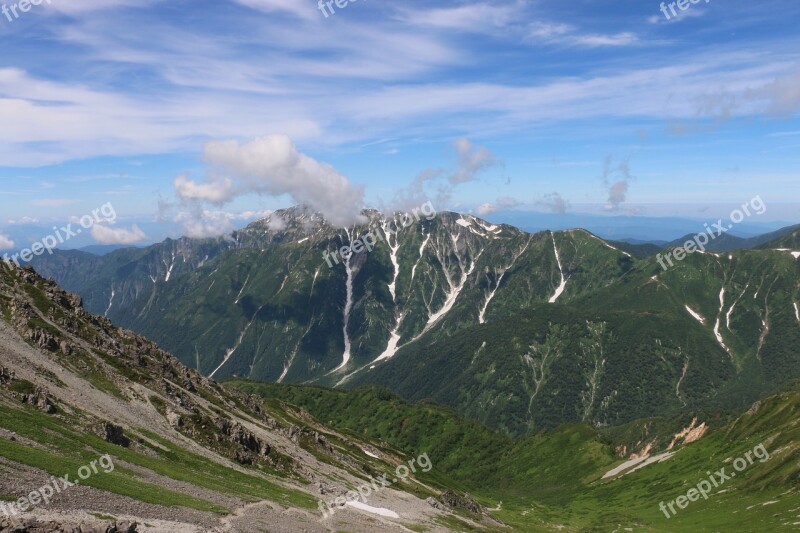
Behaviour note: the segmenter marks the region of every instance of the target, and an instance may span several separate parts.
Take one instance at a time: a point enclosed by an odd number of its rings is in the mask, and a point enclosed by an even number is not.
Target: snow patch
[[[112,284],[110,300],[107,308],[104,314],[105,317],[107,317],[110,310],[111,310],[113,302],[115,296],[115,292]]]
[[[422,243],[419,250],[419,258],[415,264],[412,268],[412,272],[411,279],[413,282],[415,275],[415,271],[421,260],[423,256],[424,250],[428,243],[430,239],[430,234],[427,234],[424,241]]]
[[[233,347],[227,350],[222,362],[220,364],[208,377],[211,378],[223,367],[232,356],[242,343],[243,340],[247,332],[264,306],[262,305],[256,312],[250,322],[246,326],[241,333],[239,338]]]
[[[733,358],[733,355],[731,351],[726,345],[720,331],[721,316],[724,309],[724,301],[725,291],[724,287],[720,290],[719,298],[720,302],[720,306],[716,321],[714,328],[714,333],[717,340],[721,347]]]
[[[443,267],[445,278],[450,288],[445,301],[441,309],[430,316],[424,329],[416,338],[418,338],[429,331],[436,323],[450,311],[455,304],[469,277],[475,269],[476,264],[482,253],[482,250],[472,261],[469,267],[465,268],[459,256],[459,264],[461,271],[461,279],[456,283],[449,274],[445,266],[444,256],[440,254],[439,260]],[[451,236],[453,243],[453,249],[457,251],[457,235]]]
[[[396,519],[401,517],[397,513],[391,510],[385,508],[381,508],[373,507],[369,505],[362,503],[358,501],[347,501],[346,505],[368,512],[378,515],[390,518],[394,518]]]
[[[401,338],[399,331],[403,318],[403,313],[400,313],[394,328],[390,333],[390,338],[386,348],[382,354],[376,358],[373,362],[374,363],[393,357],[399,349],[398,345]]]
[[[169,265],[168,270],[165,277],[165,282],[168,282],[171,276],[171,274],[175,265],[175,261],[176,257],[174,253],[173,252],[172,257],[171,264]],[[164,261],[165,267],[166,265],[166,261]]]
[[[344,264],[346,272],[346,301],[343,313],[343,333],[345,346],[342,363],[330,373],[336,372],[344,368],[349,362],[351,355],[351,343],[348,331],[350,313],[353,306],[353,285],[354,273],[351,264],[353,254],[350,254]],[[353,239],[350,235],[348,230],[348,239],[352,242]]]
[[[620,250],[617,248],[613,246],[604,240],[596,236],[589,232],[584,230],[589,236],[599,241],[607,247],[611,249],[621,253],[627,256],[628,257],[632,257],[630,253]]]
[[[676,452],[667,452],[662,454],[648,458],[643,462],[633,468],[624,474],[625,475],[632,473],[651,464],[664,462],[674,456]]]
[[[563,273],[563,268],[561,263],[559,253],[555,241],[553,232],[551,234],[552,240],[560,276],[561,276],[561,282],[559,286],[556,290],[553,296],[550,298],[549,303],[555,303],[561,295],[565,289],[567,281]]]
[[[234,301],[234,305],[237,305],[239,302],[243,292],[245,289],[249,280],[250,274],[248,274],[245,281],[236,297]]]
[[[732,305],[728,311],[726,315],[726,326],[730,331],[730,323],[732,314],[737,304],[741,299],[744,295],[749,287],[749,283],[748,283],[742,293],[739,297]]]
[[[601,479],[605,479],[616,475],[630,468],[639,464],[644,461],[649,457],[644,456],[642,457],[629,460],[610,470],[603,475]]]
[[[388,284],[388,287],[392,296],[392,301],[396,302],[396,285],[400,270],[400,267],[398,259],[398,251],[400,247],[399,240],[396,233],[394,236],[395,241],[393,246],[390,237],[392,235],[389,231],[389,226],[388,222],[383,222],[383,229],[386,241],[390,249],[390,259],[394,268],[394,274],[392,282]]]
[[[489,294],[486,299],[483,307],[479,313],[479,324],[485,324],[485,314],[489,305],[499,288],[503,278],[507,272],[527,249],[530,243],[530,238],[523,248],[515,256],[509,265],[501,270],[494,289]]]
[[[705,325],[706,321],[706,319],[702,317],[699,313],[695,312],[689,305],[685,305],[686,310],[696,319],[702,324]]]

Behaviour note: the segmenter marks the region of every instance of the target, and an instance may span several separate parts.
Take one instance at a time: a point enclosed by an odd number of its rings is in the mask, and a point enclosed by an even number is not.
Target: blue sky
[[[431,198],[437,207],[493,216],[508,209],[612,215],[707,217],[760,195],[770,207],[766,219],[799,223],[800,171],[800,4],[794,0],[701,0],[668,21],[655,0],[505,1],[463,2],[358,0],[326,18],[313,0],[44,0],[24,13],[0,15],[0,246],[9,245],[16,225],[70,219],[111,201],[119,214],[120,243],[129,241],[133,224],[143,227],[157,219],[174,234],[212,235],[277,208],[305,201],[344,225],[361,206],[400,208]],[[114,242],[114,232],[103,232],[103,242]]]

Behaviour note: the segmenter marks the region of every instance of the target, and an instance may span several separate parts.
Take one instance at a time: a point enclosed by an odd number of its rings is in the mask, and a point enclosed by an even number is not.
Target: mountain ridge
[[[167,241],[144,250],[120,251],[98,259],[77,255],[48,257],[35,267],[84,296],[91,309],[157,340],[187,364],[214,378],[241,377],[280,382],[349,386],[376,384],[387,386],[411,399],[431,397],[470,417],[517,435],[565,423],[622,424],[644,417],[677,413],[689,407],[714,406],[737,409],[798,376],[796,356],[790,347],[800,324],[793,312],[798,299],[798,262],[788,253],[763,250],[694,254],[664,273],[653,258],[640,258],[582,229],[530,234],[509,226],[496,226],[469,215],[446,212],[387,235],[384,226],[395,219],[367,211],[371,225],[336,230],[308,210],[293,209],[254,223],[225,239]],[[329,267],[322,254],[349,244],[368,231],[384,231],[384,239],[370,251],[364,249]]]

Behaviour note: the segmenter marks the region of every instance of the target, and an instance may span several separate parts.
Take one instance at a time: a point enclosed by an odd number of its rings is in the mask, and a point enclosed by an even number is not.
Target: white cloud
[[[497,198],[496,203],[483,203],[477,207],[476,212],[479,216],[485,216],[506,209],[510,209],[522,204],[518,201],[509,197],[502,197]]]
[[[231,219],[226,213],[219,211],[204,211],[200,212],[181,212],[177,214],[174,220],[183,226],[184,236],[198,239],[207,238],[212,238],[231,233],[235,228],[231,221]]]
[[[399,18],[408,24],[453,30],[485,32],[497,27],[503,27],[514,21],[514,16],[518,15],[519,5],[498,5],[482,2],[451,7],[426,9],[401,9]]]
[[[580,33],[577,28],[571,25],[562,23],[555,23],[535,22],[528,26],[527,41],[593,47],[609,46],[609,47],[630,45],[638,43],[639,39],[637,35],[631,32],[621,32],[614,34]]]
[[[362,220],[360,213],[363,206],[363,189],[354,185],[345,177],[328,164],[321,163],[299,152],[287,135],[270,135],[242,144],[234,140],[209,142],[204,146],[204,159],[214,168],[206,174],[204,182],[199,183],[183,175],[176,177],[174,184],[177,195],[184,201],[203,201],[221,205],[248,194],[254,194],[275,196],[288,195],[297,203],[306,205],[323,214],[330,223],[337,226],[344,226]]]
[[[269,210],[251,211],[245,211],[237,213],[218,210],[202,210],[195,204],[189,206],[189,211],[180,211],[171,220],[181,224],[183,228],[183,235],[192,238],[212,238],[230,234],[235,230],[234,221],[250,221],[264,219],[272,215],[273,211]],[[169,208],[173,207],[162,204],[162,208]]]
[[[71,199],[65,199],[39,199],[31,201],[31,205],[41,207],[59,207],[76,204],[79,201]]]
[[[26,216],[24,216],[18,219],[11,219],[6,222],[10,225],[15,225],[36,224],[41,221],[37,218]]]
[[[460,138],[454,142],[454,146],[458,154],[458,169],[449,177],[449,181],[454,184],[460,184],[474,180],[479,173],[499,164],[499,161],[489,149],[475,144],[468,139],[464,138]]]
[[[536,202],[539,205],[545,206],[554,213],[563,214],[571,207],[570,202],[562,197],[560,193],[554,192],[542,196],[540,200]]]
[[[613,158],[609,154],[604,161],[603,184],[608,193],[608,198],[605,207],[606,210],[615,212],[620,211],[627,198],[628,193],[631,181],[635,179],[630,170],[630,166],[628,160],[623,160],[615,165]]]
[[[146,235],[135,223],[130,229],[120,228],[113,228],[105,225],[97,224],[91,228],[91,235],[94,240],[102,244],[115,244],[128,245],[140,242],[146,239]]]
[[[424,135],[433,138],[492,134],[537,127],[541,121],[563,122],[601,118],[628,119],[704,120],[697,98],[723,89],[735,94],[764,87],[789,69],[796,57],[777,48],[716,43],[693,50],[676,48],[669,62],[649,62],[663,67],[641,68],[656,51],[643,32],[657,28],[588,31],[562,22],[536,22],[548,14],[532,2],[491,0],[455,3],[454,7],[421,9],[385,4],[389,14],[365,22],[351,13],[326,22],[313,3],[279,0],[237,0],[253,8],[239,21],[241,8],[218,16],[221,31],[235,23],[236,39],[210,41],[198,26],[130,6],[153,5],[145,0],[61,0],[46,8],[82,13],[45,26],[52,54],[37,54],[25,59],[10,56],[0,71],[0,122],[15,128],[0,128],[0,159],[8,166],[38,166],[91,157],[159,154],[193,150],[200,142],[215,138],[254,138],[266,131],[288,134],[295,142],[327,147],[386,137]],[[493,48],[458,32],[479,31],[480,23],[493,30],[492,38],[517,45],[524,35],[530,41],[581,47],[616,47],[615,54],[636,43],[650,44],[629,60],[621,56],[598,57],[594,67],[543,71],[533,63],[527,76],[511,76]],[[792,104],[790,90],[776,86],[776,106],[765,100],[747,101],[733,116],[760,114]],[[157,80],[148,91],[114,82],[122,71]],[[40,77],[50,64],[67,65],[47,79]],[[492,75],[458,76],[461,68]],[[297,13],[300,19],[288,21],[278,11]],[[137,32],[126,31],[131,24],[137,24]],[[557,51],[568,55],[580,50]]]
[[[111,10],[116,9],[133,7],[142,8],[158,3],[163,0],[71,0],[63,2],[53,2],[47,0],[48,8],[68,14],[77,15],[83,15],[90,12]]]
[[[311,2],[302,2],[282,0],[234,0],[234,2],[250,8],[268,13],[283,12],[288,13],[300,18],[308,20],[316,19],[322,17],[315,4]]]
[[[14,241],[9,237],[1,233],[0,234],[0,250],[5,250],[14,249],[15,245]]]
[[[493,213],[497,211],[497,206],[493,204],[489,203],[485,203],[478,206],[476,210],[477,214],[481,216],[485,216]]]

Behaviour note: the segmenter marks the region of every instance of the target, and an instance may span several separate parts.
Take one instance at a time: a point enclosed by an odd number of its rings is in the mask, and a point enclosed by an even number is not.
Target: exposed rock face
[[[468,511],[475,514],[482,514],[482,507],[468,494],[461,496],[452,491],[446,491],[439,496],[438,501],[446,507],[453,509],[460,509]]]
[[[675,435],[666,450],[671,450],[674,446],[682,441],[683,446],[684,445],[700,440],[707,431],[708,427],[704,421],[699,425],[697,425],[698,419],[696,416],[692,421],[690,425]]]
[[[237,422],[225,418],[221,418],[217,421],[216,426],[220,433],[226,436],[228,441],[240,445],[248,451],[265,458],[271,452],[271,446],[256,436]],[[240,451],[236,459],[242,462],[239,458]]]
[[[105,423],[103,427],[102,437],[108,442],[119,446],[126,447],[130,446],[130,439],[125,436],[123,428],[110,423]]]
[[[9,369],[5,367],[0,367],[0,384],[7,384],[11,382],[16,379],[14,371]]]
[[[34,406],[41,411],[47,414],[54,414],[57,410],[54,401],[54,397],[44,388],[37,386],[33,393],[22,395],[22,400],[23,402]]]
[[[23,384],[25,388],[30,387],[34,390],[25,391],[11,392],[11,396],[18,398],[22,402],[33,406],[45,413],[52,414],[56,412],[55,397],[52,396],[47,389],[40,386],[33,387],[33,385],[23,380],[21,381],[17,379],[14,371],[4,367],[0,367],[0,385],[9,386],[15,382]]]

